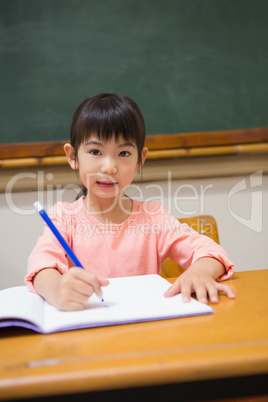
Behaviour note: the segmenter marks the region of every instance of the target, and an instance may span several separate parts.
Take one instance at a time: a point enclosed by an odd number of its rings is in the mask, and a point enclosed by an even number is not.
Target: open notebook
[[[209,306],[192,299],[189,303],[184,303],[180,294],[167,299],[163,295],[170,285],[168,281],[157,275],[138,276],[109,279],[110,283],[107,287],[103,287],[103,303],[94,295],[90,298],[83,311],[67,312],[60,311],[47,303],[39,296],[30,292],[26,286],[13,287],[0,291],[0,327],[17,326],[28,328],[41,333],[50,333],[85,328],[167,319],[213,313],[213,309]]]

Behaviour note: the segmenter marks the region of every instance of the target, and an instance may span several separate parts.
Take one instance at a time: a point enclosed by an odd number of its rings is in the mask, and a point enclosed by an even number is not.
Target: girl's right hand
[[[101,297],[102,293],[101,286],[107,286],[110,282],[106,279],[97,277],[96,275],[77,267],[72,267],[64,275],[60,274],[58,270],[47,268],[39,272],[34,279],[34,286],[38,293],[49,303],[53,305],[59,310],[72,311],[84,309],[83,308],[90,296],[94,293]]]

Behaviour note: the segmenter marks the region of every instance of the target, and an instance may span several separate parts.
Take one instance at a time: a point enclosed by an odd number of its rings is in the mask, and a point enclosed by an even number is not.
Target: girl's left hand
[[[198,301],[208,304],[208,300],[214,304],[219,302],[218,292],[224,292],[230,300],[235,298],[235,294],[231,288],[226,284],[218,282],[214,279],[219,277],[223,274],[222,270],[223,266],[220,262],[212,258],[203,258],[198,260],[182,274],[178,277],[172,286],[165,292],[165,297],[171,297],[178,293],[182,293],[183,301],[185,302],[189,302],[191,297],[191,293],[195,292]]]

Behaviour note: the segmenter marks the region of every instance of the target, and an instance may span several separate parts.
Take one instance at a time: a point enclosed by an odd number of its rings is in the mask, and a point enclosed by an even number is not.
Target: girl
[[[72,267],[64,251],[48,227],[44,226],[44,234],[39,239],[29,258],[27,275],[24,280],[31,290],[39,294],[50,303],[61,310],[80,310],[94,292],[101,297],[102,292],[101,287],[108,285],[109,281],[104,278],[159,273],[162,262],[169,257],[186,269],[164,295],[168,297],[181,292],[185,302],[189,301],[191,293],[195,292],[198,300],[207,304],[209,298],[212,303],[218,303],[218,292],[224,291],[230,299],[236,297],[229,286],[217,281],[229,278],[233,274],[234,267],[222,247],[207,237],[200,235],[186,225],[181,223],[156,201],[139,202],[125,195],[125,191],[132,181],[135,173],[139,171],[144,163],[148,150],[144,147],[145,135],[145,126],[143,117],[136,103],[129,98],[112,93],[101,93],[85,99],[77,109],[72,119],[70,143],[65,144],[64,148],[67,159],[72,169],[77,169],[84,187],[84,194],[73,203],[57,203],[51,212],[50,216],[85,268]]]

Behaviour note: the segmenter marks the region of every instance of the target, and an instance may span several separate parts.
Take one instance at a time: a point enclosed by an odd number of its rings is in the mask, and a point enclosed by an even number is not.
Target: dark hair
[[[87,141],[91,135],[96,135],[102,140],[107,141],[121,134],[126,142],[132,141],[136,144],[138,151],[138,163],[141,164],[142,160],[142,151],[144,146],[145,136],[145,125],[143,117],[138,106],[133,100],[126,96],[120,95],[113,93],[100,93],[89,97],[80,104],[74,114],[72,121],[70,133],[70,141],[75,153],[75,158],[81,144]]]

